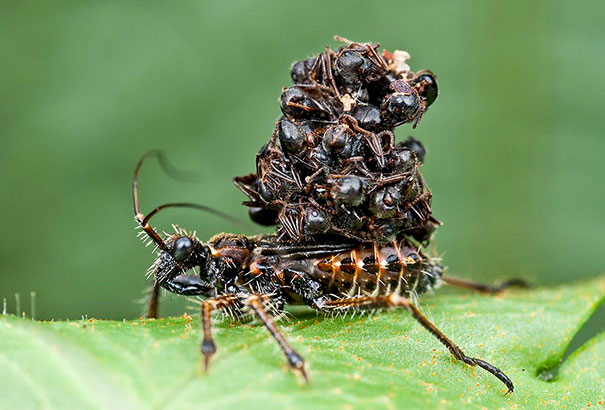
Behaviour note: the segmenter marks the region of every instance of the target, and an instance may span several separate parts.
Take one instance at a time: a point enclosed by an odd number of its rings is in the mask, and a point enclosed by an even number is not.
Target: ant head
[[[422,70],[417,72],[415,77],[412,81],[412,83],[422,97],[427,108],[435,101],[438,95],[438,88],[436,76],[432,72],[428,70]]]
[[[427,108],[435,101],[438,95],[438,87],[436,77],[431,71],[423,70],[418,72],[415,76],[409,83],[403,80],[396,80],[391,83],[389,88],[393,91],[386,96],[381,107],[383,115],[391,125],[396,126],[409,122],[414,121],[413,128],[417,126]]]
[[[415,128],[426,108],[424,101],[418,91],[403,80],[395,80],[388,87],[393,91],[386,96],[381,107],[383,115],[388,123],[395,126],[410,122],[415,120],[414,127]]]

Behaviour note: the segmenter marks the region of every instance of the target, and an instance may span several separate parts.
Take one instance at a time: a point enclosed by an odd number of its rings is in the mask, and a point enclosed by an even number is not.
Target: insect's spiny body
[[[239,275],[239,283],[251,290],[265,289],[277,291],[286,303],[303,303],[322,310],[326,301],[362,296],[383,296],[395,293],[407,297],[413,294],[421,294],[435,286],[441,277],[441,267],[409,242],[395,242],[389,245],[371,244],[360,245],[348,251],[316,256],[310,255],[266,254],[267,247],[261,242],[251,253],[248,265]]]
[[[507,386],[507,393],[513,391],[514,387],[510,379],[496,367],[480,359],[468,356],[420,312],[413,301],[416,296],[443,282],[487,292],[497,292],[509,285],[519,285],[519,282],[510,282],[501,287],[489,287],[442,276],[442,269],[436,260],[425,255],[419,248],[409,241],[393,242],[389,244],[367,244],[335,243],[315,245],[284,245],[274,235],[248,236],[229,234],[217,234],[207,244],[198,240],[195,236],[178,229],[176,234],[167,236],[158,242],[159,254],[152,268],[156,284],[174,293],[186,295],[198,295],[208,297],[202,304],[202,320],[204,335],[201,349],[206,367],[216,350],[212,335],[210,316],[214,310],[234,311],[236,315],[251,311],[264,324],[281,347],[291,368],[300,372],[307,379],[304,361],[282,336],[266,309],[280,312],[286,304],[305,304],[323,312],[341,312],[403,307],[425,328],[447,347],[454,357],[469,365],[482,367],[502,381]],[[146,222],[146,218],[136,214],[142,230],[156,232]]]
[[[168,252],[161,252],[152,268],[156,281],[162,286],[171,291],[175,290],[191,270],[199,270],[200,280],[198,288],[190,278],[181,293],[215,296],[227,293],[255,293],[270,294],[280,305],[291,304],[306,304],[321,311],[327,302],[343,298],[366,296],[381,296],[395,294],[406,297],[422,294],[439,284],[442,267],[407,240],[388,244],[348,244],[295,247],[281,245],[274,235],[247,237],[243,235],[217,234],[205,246],[193,235],[185,235],[181,232],[166,238],[167,245],[174,248],[183,243],[188,244],[192,252],[177,263]]]

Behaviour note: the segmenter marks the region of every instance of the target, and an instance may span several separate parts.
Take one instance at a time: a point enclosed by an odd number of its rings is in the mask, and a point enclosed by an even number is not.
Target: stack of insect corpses
[[[330,50],[292,65],[291,74],[294,85],[284,90],[280,98],[282,114],[269,141],[256,156],[256,173],[235,178],[235,183],[248,197],[247,204],[252,220],[264,225],[276,225],[280,240],[292,243],[313,243],[330,241],[383,242],[411,238],[421,242],[428,241],[438,222],[431,214],[431,194],[419,171],[426,152],[419,141],[412,138],[396,144],[393,131],[396,126],[411,122],[416,126],[424,113],[437,97],[437,84],[434,75],[428,71],[411,72],[406,62],[410,55],[402,51],[378,53],[379,44],[350,43],[336,51]]]

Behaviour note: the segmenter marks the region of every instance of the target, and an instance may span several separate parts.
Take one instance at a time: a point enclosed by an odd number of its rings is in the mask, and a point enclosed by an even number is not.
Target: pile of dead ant
[[[422,242],[428,241],[438,222],[431,214],[431,194],[419,170],[425,156],[425,148],[414,138],[395,144],[394,127],[411,122],[416,127],[426,110],[437,98],[438,90],[435,76],[428,70],[412,72],[406,62],[410,55],[403,51],[378,51],[379,44],[348,42],[336,51],[329,49],[316,56],[294,63],[291,68],[291,77],[294,85],[284,89],[279,102],[283,115],[278,121],[270,140],[257,155],[255,174],[235,178],[235,183],[250,199],[245,203],[253,220],[264,225],[276,225],[280,241],[291,243],[320,243],[346,240],[360,242],[374,241],[383,243],[410,237]]]

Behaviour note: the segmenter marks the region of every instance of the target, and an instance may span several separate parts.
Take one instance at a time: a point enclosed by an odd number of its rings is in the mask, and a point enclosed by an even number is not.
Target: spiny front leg
[[[508,389],[505,395],[514,391],[514,385],[508,376],[500,370],[486,361],[468,356],[427,318],[426,318],[410,300],[397,294],[389,294],[391,295],[372,297],[363,297],[337,300],[325,302],[321,309],[327,311],[342,310],[353,310],[383,308],[396,307],[406,307],[414,319],[418,321],[421,325],[436,337],[450,352],[455,358],[471,366],[479,366],[499,379]]]
[[[204,370],[208,370],[209,363],[211,358],[217,351],[212,334],[212,330],[211,315],[213,311],[230,307],[236,305],[240,300],[236,294],[226,294],[207,299],[203,302],[201,312],[202,316],[203,338],[201,346],[201,352],[204,358]]]
[[[147,311],[146,318],[153,319],[158,318],[159,306],[160,284],[156,282],[154,282],[148,303],[148,307]]]
[[[449,276],[445,276],[441,278],[445,283],[451,286],[472,290],[488,294],[497,294],[510,287],[527,288],[529,287],[528,283],[521,279],[515,278],[507,280],[498,285],[492,285],[470,281],[465,279]]]
[[[270,297],[261,295],[251,295],[247,298],[246,303],[261,321],[278,344],[282,350],[286,357],[289,365],[292,370],[300,372],[305,382],[308,382],[308,377],[305,368],[305,364],[304,360],[290,345],[279,331],[274,322],[264,308],[263,303],[263,299],[267,300]]]

